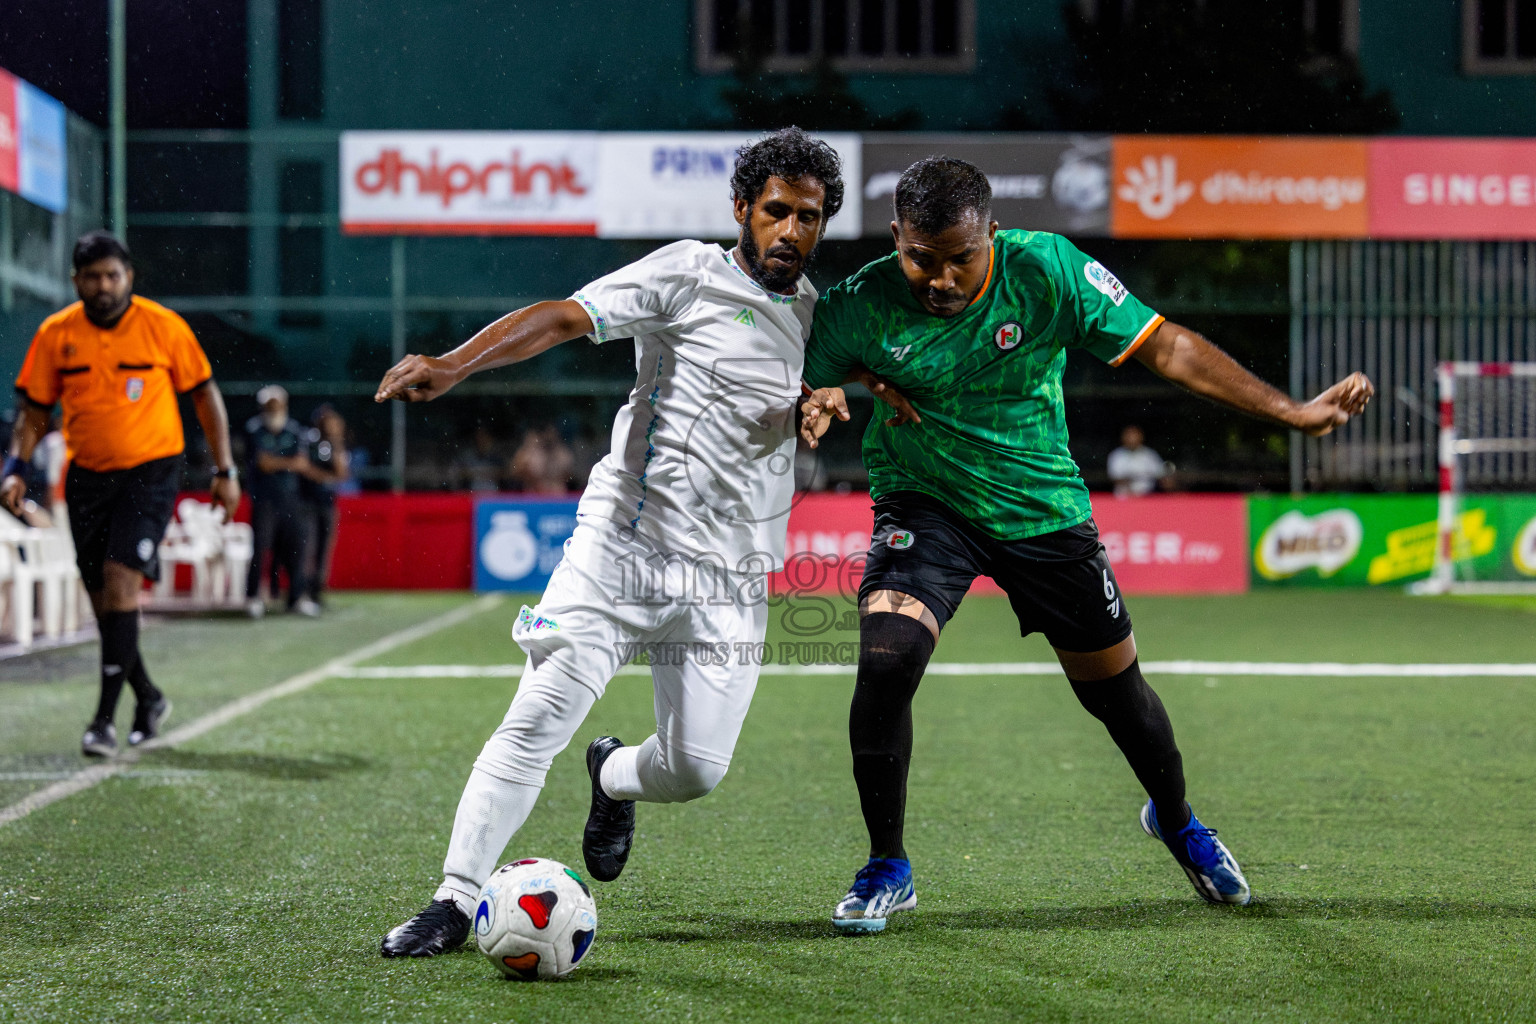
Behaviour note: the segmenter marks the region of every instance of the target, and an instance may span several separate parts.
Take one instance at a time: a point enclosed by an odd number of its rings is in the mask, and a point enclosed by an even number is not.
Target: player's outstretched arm
[[[1305,404],[1295,400],[1253,375],[1212,343],[1190,329],[1165,321],[1135,353],[1135,358],[1161,376],[1197,394],[1246,413],[1316,436],[1327,434],[1364,410],[1375,390],[1367,376],[1355,371]]]
[[[462,345],[439,357],[408,355],[386,373],[376,393],[376,403],[392,399],[411,402],[429,401],[445,393],[465,378],[477,372],[522,361],[565,342],[585,335],[593,329],[591,319],[579,303],[571,300],[540,302],[508,314],[483,329]]]

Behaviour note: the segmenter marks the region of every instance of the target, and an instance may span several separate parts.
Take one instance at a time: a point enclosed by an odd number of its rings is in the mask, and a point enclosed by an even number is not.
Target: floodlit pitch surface
[[[921,903],[878,937],[837,937],[827,917],[865,853],[845,738],[850,676],[766,676],[729,775],[714,795],[687,806],[641,806],[636,851],[620,882],[594,885],[602,926],[589,960],[566,982],[527,985],[502,980],[472,948],[428,961],[381,960],[377,940],[431,894],[460,787],[478,747],[505,710],[513,679],[329,678],[258,706],[173,748],[148,752],[122,772],[0,827],[0,1021],[608,1021],[643,1020],[1522,1021],[1536,1016],[1536,678],[1152,677],[1175,720],[1197,812],[1220,831],[1247,871],[1256,899],[1249,909],[1206,907],[1135,818],[1143,797],[1115,748],[1058,677],[931,677],[919,694],[908,834]],[[1136,599],[1131,606],[1147,661],[1536,662],[1536,601],[1407,598],[1396,593],[1296,593],[1213,599]],[[154,675],[175,696],[177,727],[466,603],[465,596],[339,595],[325,620],[173,622],[145,634]],[[0,806],[10,807],[81,769],[77,740],[93,700],[94,647],[0,667]],[[650,730],[651,692],[643,679],[620,677],[555,768],[540,806],[508,852],[581,864],[579,837],[589,797],[580,748],[604,731],[636,742]],[[505,664],[518,658],[507,637],[516,598],[361,664],[365,666]],[[969,601],[935,654],[947,662],[1048,661],[1041,640],[1018,641],[1002,600]]]

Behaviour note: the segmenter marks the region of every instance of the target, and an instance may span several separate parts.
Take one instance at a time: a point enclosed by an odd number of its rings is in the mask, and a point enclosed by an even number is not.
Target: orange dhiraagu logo
[[[1363,238],[1367,232],[1367,149],[1365,141],[1255,137],[1117,136],[1114,141],[1114,196],[1112,206],[1112,232],[1116,237]]]
[[[1373,558],[1368,568],[1367,582],[1374,585],[1391,582],[1430,572],[1433,568],[1438,532],[1438,521],[1431,521],[1393,531],[1386,535],[1386,552]],[[1487,524],[1487,509],[1473,509],[1459,515],[1452,537],[1452,558],[1456,560],[1475,558],[1493,552],[1497,539],[1497,528]]]

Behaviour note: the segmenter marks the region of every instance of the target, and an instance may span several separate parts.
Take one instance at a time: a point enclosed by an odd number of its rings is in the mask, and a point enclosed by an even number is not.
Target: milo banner
[[[1433,566],[1437,529],[1437,498],[1433,495],[1320,495],[1300,498],[1265,496],[1250,497],[1249,512],[1253,586],[1299,585],[1379,586],[1402,585],[1426,578]],[[1498,581],[1536,579],[1536,494],[1476,494],[1463,497],[1453,542],[1461,579]]]

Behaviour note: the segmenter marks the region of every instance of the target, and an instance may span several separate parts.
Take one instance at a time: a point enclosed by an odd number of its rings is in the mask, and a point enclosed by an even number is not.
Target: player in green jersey
[[[804,403],[803,434],[813,446],[834,418],[849,419],[841,383],[871,373],[885,382],[897,416],[871,420],[862,443],[875,509],[874,537],[860,590],[861,648],[849,726],[855,778],[871,842],[870,859],[832,916],[847,931],[880,931],[890,913],[915,906],[916,896],[903,836],[906,783],[912,748],[911,701],[941,631],[976,576],[991,576],[1008,595],[1023,633],[1044,632],[1083,707],[1103,722],[1149,795],[1140,820],[1147,833],[1164,841],[1202,898],[1214,903],[1247,904],[1250,890],[1231,852],[1191,813],[1180,758],[1166,710],[1140,673],[1130,619],[1093,521],[1088,492],[1069,452],[1061,378],[1068,351],[1082,350],[1117,367],[1132,357],[1170,381],[1230,407],[1312,435],[1325,434],[1362,411],[1375,389],[1362,374],[1352,374],[1308,403],[1297,402],[1252,375],[1195,332],[1171,323],[1129,294],[1113,274],[1062,237],[1042,232],[999,230],[990,213],[991,189],[981,171],[964,161],[930,157],[904,172],[895,193],[894,252],[825,292],[816,309],[803,376],[814,392]]]

